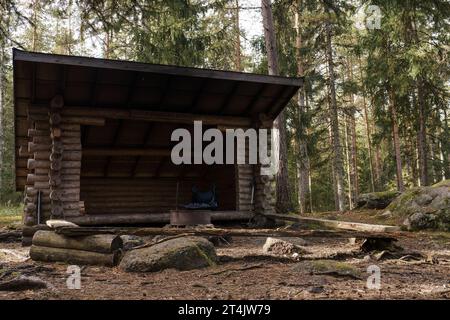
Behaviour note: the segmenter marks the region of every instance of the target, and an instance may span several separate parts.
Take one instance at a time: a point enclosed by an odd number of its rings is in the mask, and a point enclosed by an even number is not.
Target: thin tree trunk
[[[305,113],[305,92],[303,87],[298,92],[298,147],[298,156],[297,160],[298,176],[298,202],[300,210],[300,214],[304,214],[306,211],[306,198],[309,191],[309,160],[307,150],[307,144],[304,138],[306,134],[304,117]],[[302,42],[300,20],[300,14],[301,0],[297,0],[296,4],[295,13],[296,44],[297,77],[303,77],[304,75],[303,60],[301,54]]]
[[[397,114],[395,102],[395,99],[392,92],[390,92],[390,106],[392,126],[393,140],[395,156],[396,164],[396,179],[397,187],[398,191],[404,191],[404,186],[402,174],[402,164],[400,147],[399,128],[398,130]]]
[[[428,169],[428,158],[427,160],[428,148],[426,138],[426,114],[424,97],[422,80],[419,79],[417,85],[418,109],[419,113],[418,122],[419,131],[418,129],[418,140],[419,162],[419,170],[420,182],[421,186],[425,186],[429,184]]]
[[[369,164],[370,175],[371,191],[374,192],[375,190],[375,183],[373,165],[373,161],[371,139],[370,122],[367,105],[366,100],[365,88],[363,85],[362,99],[363,103],[364,117],[366,129],[366,138],[368,150]],[[363,80],[363,75],[361,59],[359,57],[359,63],[360,71],[361,83]]]
[[[4,133],[4,127],[3,125],[4,121],[3,116],[4,118],[4,99],[3,95],[4,89],[3,77],[4,67],[4,47],[5,45],[4,38],[1,38],[0,41],[0,190],[3,190],[3,176],[4,166],[3,155],[5,134]],[[2,201],[1,196],[0,192],[0,201]],[[3,19],[2,16],[0,19]]]
[[[348,122],[349,120],[347,115],[346,114],[344,121],[344,137],[345,145],[346,167],[347,174],[348,188],[348,193],[349,207],[351,211],[353,208],[353,189],[352,185],[351,168],[351,164],[348,139],[349,141],[349,129]]]
[[[239,0],[235,0],[235,7],[236,5],[235,12],[235,29],[236,34],[235,53],[235,69],[236,71],[240,71],[242,70],[241,63],[241,52],[240,31],[240,27],[239,6]]]
[[[277,190],[276,200],[277,206],[277,210],[284,213],[290,209],[290,197],[288,183],[287,149],[286,138],[286,124],[284,111],[283,110],[274,122],[274,128],[279,129],[279,149],[280,153],[279,160],[279,169],[276,180]],[[269,75],[279,75],[278,64],[278,58],[275,34],[274,30],[271,4],[271,0],[261,0],[262,14],[265,40],[268,62]]]
[[[446,179],[450,179],[450,145],[448,142],[450,139],[450,132],[448,122],[448,116],[445,105],[442,109],[444,121],[444,138],[442,141],[444,142],[441,147],[441,148],[443,155],[443,164],[445,173],[445,177]]]
[[[33,16],[32,20],[33,24],[32,29],[33,27],[32,50],[33,51],[37,51],[37,47],[38,27],[38,9],[39,11],[38,5],[40,0],[35,0],[33,3]]]
[[[352,94],[351,92],[350,97],[351,104],[350,113],[348,116],[349,123],[348,123],[350,142],[350,146],[349,150],[350,154],[350,173],[352,188],[352,192],[351,196],[352,200],[358,199],[359,191],[358,166],[357,151],[357,146],[356,123],[355,116],[356,108],[355,101],[353,92]],[[353,65],[349,56],[347,59],[349,80],[353,82]]]
[[[326,23],[326,50],[329,74],[330,102],[330,114],[332,138],[333,158],[333,166],[336,183],[336,191],[337,201],[335,205],[336,210],[340,211],[344,211],[345,207],[344,194],[344,177],[343,162],[342,149],[340,143],[339,125],[337,105],[336,97],[334,65],[333,61],[332,44],[332,27],[329,18]]]

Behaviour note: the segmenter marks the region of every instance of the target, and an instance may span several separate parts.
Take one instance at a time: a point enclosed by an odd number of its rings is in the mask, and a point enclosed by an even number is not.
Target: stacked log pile
[[[62,262],[81,265],[96,265],[113,266],[117,265],[120,259],[123,244],[122,240],[119,236],[107,234],[103,234],[75,237],[68,237],[63,235],[57,234],[53,231],[39,230],[34,234],[30,251],[30,256],[33,261],[54,262]]]

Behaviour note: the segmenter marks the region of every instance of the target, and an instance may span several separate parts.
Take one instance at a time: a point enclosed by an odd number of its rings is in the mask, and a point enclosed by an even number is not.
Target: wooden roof
[[[277,116],[302,84],[302,79],[236,72],[151,64],[83,57],[36,53],[13,50],[15,99],[29,99],[33,104],[46,103],[57,93],[63,93],[66,106],[89,106],[113,108],[125,108],[201,114],[252,116],[263,112],[273,119]]]

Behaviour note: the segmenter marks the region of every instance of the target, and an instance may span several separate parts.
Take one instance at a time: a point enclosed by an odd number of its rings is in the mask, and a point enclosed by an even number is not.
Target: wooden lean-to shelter
[[[219,206],[212,214],[212,221],[248,219],[255,213],[273,211],[274,199],[273,180],[260,176],[258,165],[174,165],[170,158],[171,147],[176,143],[171,141],[171,132],[178,127],[193,131],[193,120],[202,120],[204,128],[268,128],[303,83],[301,79],[233,72],[49,54],[36,53],[14,50],[15,141],[16,145],[16,189],[25,193],[24,225],[31,226],[51,218],[63,218],[82,225],[165,223],[169,222],[169,212],[178,206],[191,202],[191,187],[206,188],[215,185]]]

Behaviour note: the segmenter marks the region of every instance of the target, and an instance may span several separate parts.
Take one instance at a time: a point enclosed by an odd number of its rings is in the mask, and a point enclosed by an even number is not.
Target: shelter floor
[[[22,262],[11,262],[0,261],[0,269],[18,268],[19,272],[28,272],[50,283],[54,288],[34,291],[10,292],[0,292],[0,299],[417,299],[450,299],[450,246],[448,234],[417,233],[414,237],[400,240],[398,244],[408,250],[419,251],[425,255],[434,255],[438,262],[437,264],[421,261],[403,261],[397,260],[369,261],[360,255],[356,257],[348,254],[357,248],[346,240],[327,239],[323,238],[306,239],[308,250],[314,253],[305,256],[299,263],[287,257],[278,257],[263,255],[262,248],[265,238],[233,238],[231,245],[219,247],[217,251],[221,261],[217,266],[199,270],[187,271],[166,270],[161,272],[140,274],[124,272],[117,268],[97,267],[87,267],[82,270],[81,290],[69,290],[66,286],[66,264],[35,263],[29,260]],[[323,259],[332,258],[351,265],[360,271],[362,275],[361,279],[333,275],[313,274],[305,268],[301,267],[305,260]],[[381,290],[366,289],[367,267],[372,264],[377,264],[381,269]],[[26,253],[27,249],[16,243],[8,244],[2,243],[0,248],[15,250],[20,253]]]

